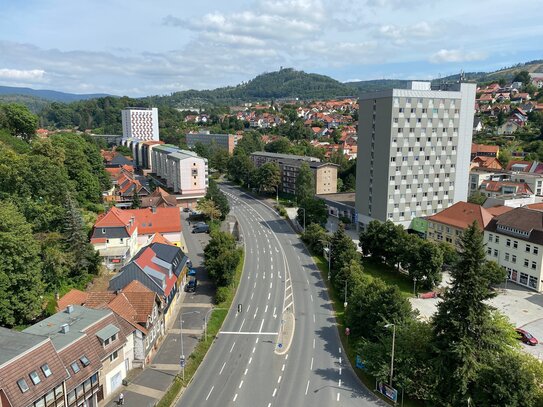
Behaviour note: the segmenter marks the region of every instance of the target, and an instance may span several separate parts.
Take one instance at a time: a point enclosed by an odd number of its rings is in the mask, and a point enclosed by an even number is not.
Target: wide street
[[[361,385],[345,359],[335,324],[331,303],[319,272],[297,235],[273,210],[234,187],[226,185],[221,188],[228,196],[231,206],[231,213],[239,219],[245,248],[245,267],[233,308],[229,313],[220,333],[192,381],[180,400],[178,406],[335,406],[386,406]],[[293,311],[295,319],[294,336],[289,348],[280,329],[288,311]],[[237,304],[241,304],[242,312],[237,312]]]

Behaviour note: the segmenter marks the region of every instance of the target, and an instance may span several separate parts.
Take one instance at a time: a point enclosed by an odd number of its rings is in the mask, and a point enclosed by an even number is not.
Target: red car
[[[514,329],[518,334],[518,339],[527,344],[530,345],[534,346],[538,344],[538,340],[528,332],[522,329],[518,328]]]

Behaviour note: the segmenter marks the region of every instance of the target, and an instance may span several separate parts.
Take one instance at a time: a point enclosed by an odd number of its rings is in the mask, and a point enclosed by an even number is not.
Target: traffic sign
[[[185,359],[184,355],[180,357],[180,366],[183,368],[185,365]]]
[[[282,346],[282,343],[279,343],[278,346],[278,348],[282,348],[283,344]]]
[[[345,330],[345,335],[348,336],[350,335],[350,328],[346,327]]]

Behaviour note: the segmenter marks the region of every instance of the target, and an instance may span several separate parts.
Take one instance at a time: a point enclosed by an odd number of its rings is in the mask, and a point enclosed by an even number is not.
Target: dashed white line
[[[213,385],[207,396],[205,400],[207,401],[209,398],[214,388],[214,387]]]
[[[313,369],[313,365],[314,359],[312,356],[311,360],[310,369],[311,371]]]
[[[258,307],[257,307],[254,314],[253,318],[257,318],[256,317],[258,311]]]
[[[268,301],[271,297],[271,293],[272,292],[268,293]]]
[[[282,376],[279,376],[278,379],[277,383],[279,384],[281,381]]]
[[[306,386],[305,395],[309,394],[308,393],[308,391],[310,382],[309,379]]]
[[[313,302],[313,297],[311,293],[310,297],[312,302]]]
[[[253,347],[252,353],[254,353],[256,351],[256,347]]]
[[[340,366],[339,370],[339,374],[340,376],[342,372],[342,368]]]
[[[339,347],[339,348],[339,352],[341,355],[342,351],[341,347]],[[340,359],[341,361],[341,358]]]
[[[286,361],[288,358],[288,354],[286,354],[285,359]]]
[[[230,353],[231,353],[235,345],[235,341],[232,345],[231,350],[230,348]]]
[[[283,363],[281,371],[284,371],[285,367],[285,363],[284,365]]]
[[[235,402],[237,398],[238,394],[236,393],[233,399],[233,402]]]
[[[251,356],[248,362],[248,364],[251,364],[252,360],[252,358]]]
[[[341,387],[341,379],[339,379],[338,386],[339,387]]]
[[[339,403],[340,397],[340,393],[339,392],[337,393],[337,397],[336,401],[338,401]]]
[[[250,308],[250,303],[247,307],[247,312],[248,312]]]
[[[268,305],[266,305],[264,313],[267,313],[268,307]]]
[[[313,318],[314,324],[316,322],[316,318],[314,314],[313,316]]]
[[[245,320],[244,318],[243,320],[239,330],[241,333],[241,330],[244,324]]]
[[[241,381],[238,388],[239,390],[241,388],[243,384],[243,380],[241,380]]]
[[[275,396],[277,392],[277,388],[274,388],[274,390],[272,396],[272,397],[276,397]]]
[[[252,300],[254,295],[254,291],[251,295],[251,298],[250,299]]]
[[[244,374],[245,375],[247,375],[248,369],[249,368],[246,368]]]
[[[270,290],[272,288],[273,284],[274,283],[270,282]]]
[[[222,374],[224,368],[225,368],[226,363],[225,361],[219,373],[219,375]]]

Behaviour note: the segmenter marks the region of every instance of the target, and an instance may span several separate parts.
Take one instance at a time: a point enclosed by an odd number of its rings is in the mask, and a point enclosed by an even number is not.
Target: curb
[[[279,338],[275,348],[274,353],[280,356],[286,354],[289,350],[291,346],[295,330],[295,320],[294,315],[291,311],[283,315],[286,327],[287,334],[286,341],[284,336],[279,343]]]

